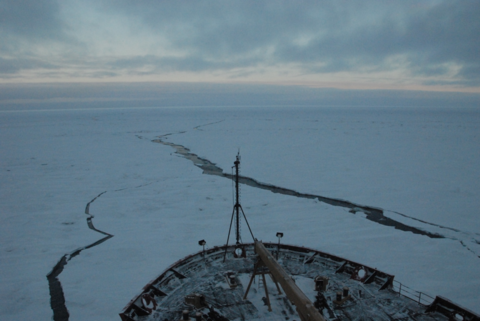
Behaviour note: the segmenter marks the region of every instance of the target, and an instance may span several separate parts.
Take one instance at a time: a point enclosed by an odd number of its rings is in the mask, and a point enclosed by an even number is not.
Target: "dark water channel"
[[[97,229],[94,226],[92,221],[93,217],[90,213],[90,204],[106,192],[106,191],[99,194],[86,205],[85,212],[88,216],[86,220],[89,228],[104,235],[104,237],[97,241],[84,247],[78,249],[68,254],[65,254],[58,262],[47,276],[48,284],[49,282],[50,303],[53,313],[53,321],[65,321],[69,320],[69,313],[65,303],[65,297],[61,283],[57,277],[63,272],[64,268],[70,260],[79,255],[82,251],[99,245],[113,237],[113,235]]]
[[[368,220],[386,226],[393,227],[399,230],[416,234],[427,236],[431,238],[444,238],[444,236],[439,234],[426,231],[407,225],[384,216],[382,209],[374,207],[356,204],[348,201],[318,195],[301,193],[293,190],[260,182],[252,178],[241,176],[239,182],[249,186],[266,190],[277,193],[301,198],[312,199],[316,199],[321,202],[334,206],[348,208],[350,213],[354,214],[358,212],[363,212]],[[233,175],[223,172],[223,170],[210,161],[190,152],[190,150],[184,146],[165,141],[160,138],[151,141],[175,148],[176,153],[193,162],[193,164],[203,170],[204,174],[219,176],[234,180]]]
[[[276,193],[300,198],[315,199],[326,204],[346,208],[353,214],[360,212],[365,213],[365,218],[371,221],[388,227],[392,227],[399,230],[425,236],[432,238],[445,238],[445,236],[437,233],[433,233],[407,225],[385,216],[383,210],[377,207],[361,205],[344,200],[317,195],[298,192],[294,190],[265,183],[260,182],[250,177],[240,176],[239,181],[242,184]],[[53,321],[65,321],[69,320],[69,313],[65,303],[65,297],[61,283],[58,278],[63,271],[68,262],[73,258],[79,255],[82,251],[99,245],[113,237],[113,235],[95,228],[93,224],[93,215],[90,214],[90,205],[98,198],[106,192],[106,191],[99,194],[86,204],[85,213],[88,216],[86,221],[89,228],[105,236],[93,243],[78,249],[68,254],[63,255],[47,276],[50,294],[50,303],[53,313]],[[228,173],[224,173],[222,169],[210,161],[201,157],[191,152],[187,147],[162,140],[161,138],[172,134],[167,134],[151,141],[158,143],[174,148],[176,153],[189,160],[196,166],[202,170],[204,174],[219,176],[232,180],[234,179],[234,175]],[[458,232],[460,231],[450,228],[419,220],[400,213],[396,213],[405,217],[442,228]],[[475,252],[467,247],[467,249],[473,253]],[[460,241],[465,248],[467,246],[461,241]],[[144,139],[145,138],[137,135],[138,138]],[[478,245],[480,241],[475,240]],[[143,185],[135,187],[142,187]]]

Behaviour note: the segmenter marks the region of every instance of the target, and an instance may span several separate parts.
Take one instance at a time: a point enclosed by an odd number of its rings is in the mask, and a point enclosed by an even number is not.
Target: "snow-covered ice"
[[[277,194],[242,185],[242,204],[256,237],[268,241],[276,241],[275,232],[285,232],[282,242],[312,247],[370,265],[395,275],[398,281],[431,295],[442,295],[480,314],[480,198],[480,148],[480,111],[464,109],[371,109],[287,108],[230,108],[179,108],[0,112],[1,151],[0,164],[1,203],[0,252],[1,287],[0,292],[0,315],[3,320],[50,319],[53,315],[46,276],[62,256],[93,243],[105,236],[87,228],[86,204],[103,192],[90,206],[94,227],[115,236],[100,245],[84,250],[68,262],[60,277],[71,320],[119,320],[118,313],[141,288],[173,262],[199,249],[198,240],[205,239],[208,246],[225,244],[232,207],[232,182],[222,177],[206,175],[172,148],[151,141],[162,135],[164,140],[189,148],[191,152],[209,160],[229,174],[239,148],[242,156],[242,174],[263,182],[307,193],[337,198],[384,209],[385,215],[402,223],[446,236],[436,239],[401,231],[366,220],[365,214],[311,200]],[[251,241],[244,228],[243,241]]]

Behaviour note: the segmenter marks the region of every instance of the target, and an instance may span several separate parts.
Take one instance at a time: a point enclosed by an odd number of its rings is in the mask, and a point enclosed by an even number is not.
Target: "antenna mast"
[[[236,192],[235,203],[232,214],[225,251],[224,262],[226,257],[230,235],[234,218],[235,218],[236,247],[238,249],[242,243],[241,239],[240,230],[240,210],[242,213],[244,218],[253,239],[255,242],[255,239],[252,232],[242,207],[240,203],[239,180],[240,179],[239,172],[240,158],[240,153],[238,152],[236,159],[234,163],[235,171],[235,176],[232,175],[231,178],[235,180],[235,190]],[[226,177],[231,176],[227,174],[224,174]],[[236,254],[236,258],[237,257],[242,255]]]
[[[240,219],[239,213],[241,207],[239,199],[240,199],[239,186],[239,171],[240,157],[239,152],[236,157],[236,161],[234,162],[235,170],[235,181],[236,201],[234,207],[235,216],[236,222],[236,245],[240,244],[240,238],[241,240],[240,231],[240,223],[239,219]]]

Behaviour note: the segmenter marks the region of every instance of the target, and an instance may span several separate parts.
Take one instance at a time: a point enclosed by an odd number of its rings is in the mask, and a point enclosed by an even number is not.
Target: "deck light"
[[[206,241],[202,239],[203,240],[198,241],[198,244],[201,246],[203,246],[203,256],[205,256],[205,247]]]
[[[278,247],[276,255],[276,259],[278,260],[279,253],[280,249],[280,240],[283,236],[283,233],[282,232],[278,232],[277,231],[276,236],[278,239]]]

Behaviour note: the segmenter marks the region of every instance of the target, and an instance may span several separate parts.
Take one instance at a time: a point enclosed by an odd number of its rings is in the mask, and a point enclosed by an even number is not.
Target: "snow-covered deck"
[[[216,247],[204,252],[196,253],[177,262],[144,287],[143,291],[126,306],[120,315],[123,320],[182,320],[182,312],[187,311],[192,320],[199,316],[206,320],[280,320],[299,319],[295,307],[283,292],[279,292],[271,278],[267,277],[265,285],[262,277],[257,276],[248,294],[247,299],[243,299],[257,259],[253,244],[247,244],[243,246],[246,256],[238,258],[234,257],[235,246],[228,246],[225,262],[225,247]],[[326,320],[345,320],[364,319],[387,320],[448,320],[450,316],[457,314],[467,320],[477,317],[457,306],[451,307],[447,310],[437,307],[424,305],[398,293],[392,286],[393,276],[370,267],[319,251],[290,245],[280,245],[278,261],[282,267],[292,275],[297,285],[314,304]],[[141,300],[145,293],[156,300],[156,308],[149,314]],[[315,280],[317,276],[328,277],[328,285],[325,291],[316,291]],[[187,303],[186,296],[202,295],[202,303],[195,307],[191,302]],[[278,250],[278,244],[264,243],[275,257]],[[267,288],[272,310],[268,311],[265,287]],[[337,293],[342,293],[342,300],[338,301]],[[343,294],[348,287],[348,296]]]

